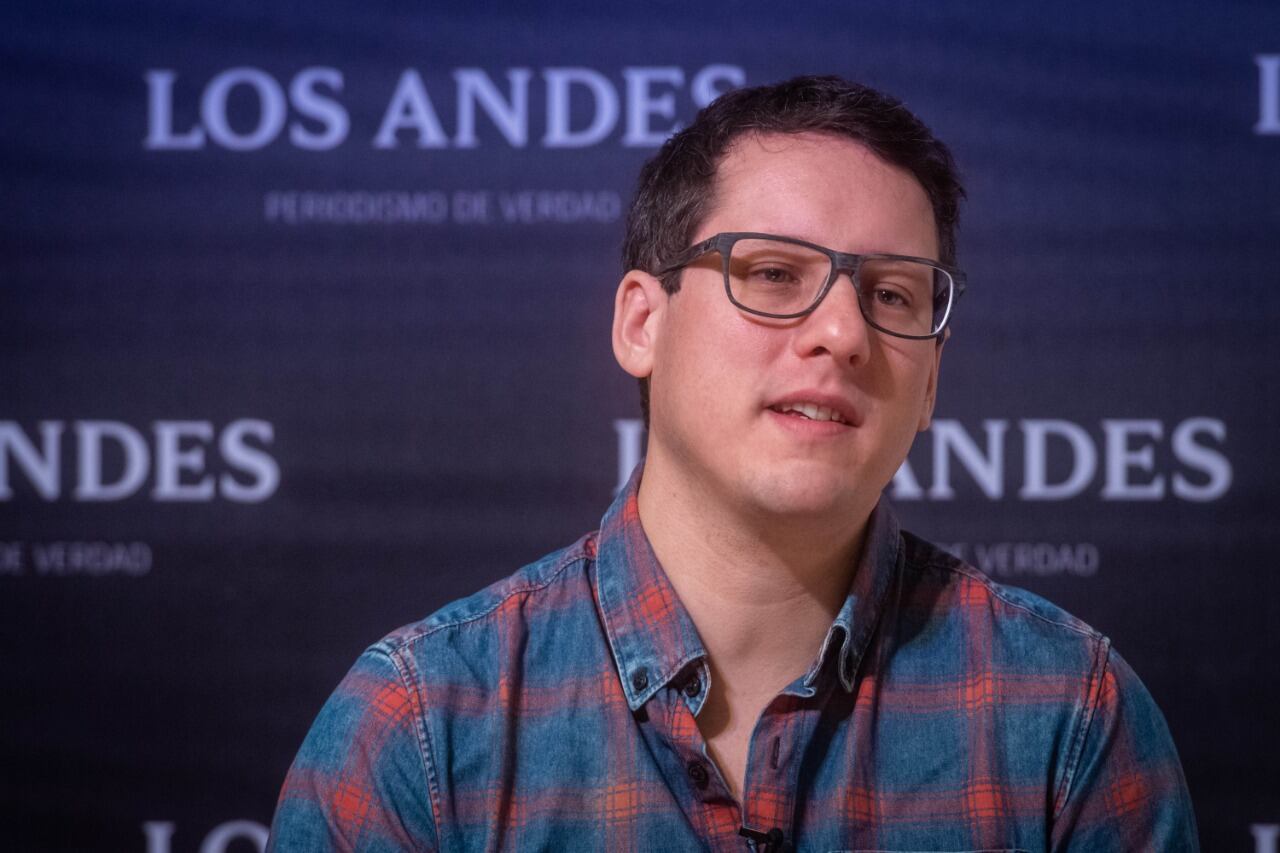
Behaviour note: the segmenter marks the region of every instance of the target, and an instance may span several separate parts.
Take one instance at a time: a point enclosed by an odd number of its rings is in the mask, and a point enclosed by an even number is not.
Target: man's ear
[[[668,297],[657,278],[640,270],[631,270],[625,274],[617,288],[612,333],[613,350],[617,361],[626,372],[638,378],[644,378],[652,373],[656,343]]]
[[[930,374],[926,388],[920,420],[918,426],[918,431],[924,431],[930,426],[935,403],[942,351],[946,341],[950,336],[950,330],[948,327],[935,345],[935,351]]]

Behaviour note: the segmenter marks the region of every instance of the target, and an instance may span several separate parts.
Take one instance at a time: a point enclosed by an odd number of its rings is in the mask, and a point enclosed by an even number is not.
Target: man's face
[[[666,465],[709,498],[745,514],[844,518],[869,511],[905,456],[917,431],[929,426],[941,350],[932,340],[905,340],[880,333],[865,323],[848,276],[842,275],[813,314],[797,320],[772,320],[740,312],[725,296],[719,256],[714,253],[684,270],[681,290],[666,300],[654,322],[649,463]],[[755,231],[802,239],[847,253],[879,252],[938,258],[933,212],[922,186],[907,172],[890,165],[851,140],[822,134],[745,136],[734,145],[719,166],[713,208],[692,242],[727,231]],[[784,407],[807,402],[842,412],[848,423],[808,418]]]

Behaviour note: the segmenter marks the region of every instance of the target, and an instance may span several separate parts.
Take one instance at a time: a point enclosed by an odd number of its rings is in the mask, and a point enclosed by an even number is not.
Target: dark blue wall
[[[0,794],[17,849],[256,850],[286,768],[318,706],[365,644],[595,527],[634,449],[635,385],[614,365],[607,340],[623,215],[638,168],[664,134],[719,90],[813,72],[842,74],[899,95],[954,149],[968,186],[959,257],[971,280],[944,358],[937,427],[921,437],[891,493],[911,529],[954,548],[999,580],[1039,591],[1111,636],[1164,708],[1184,762],[1207,850],[1263,850],[1280,815],[1280,599],[1276,584],[1280,280],[1280,13],[1273,4],[1124,4],[796,3],[533,4],[308,3],[29,3],[0,12],[0,609]]]

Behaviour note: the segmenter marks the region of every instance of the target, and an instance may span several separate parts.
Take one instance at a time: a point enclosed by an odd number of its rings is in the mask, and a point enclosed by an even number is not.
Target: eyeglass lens
[[[729,288],[735,300],[746,309],[767,314],[784,315],[804,313],[814,305],[832,272],[832,259],[824,253],[808,247],[769,239],[745,238],[733,243],[728,268]],[[874,324],[892,333],[915,336],[926,336],[935,333],[946,318],[952,281],[946,271],[921,262],[871,257],[863,260],[856,275],[859,301],[866,318]]]

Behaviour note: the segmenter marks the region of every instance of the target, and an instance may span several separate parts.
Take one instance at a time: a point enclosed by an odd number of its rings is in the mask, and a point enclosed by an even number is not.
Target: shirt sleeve
[[[267,847],[268,853],[295,851],[432,851],[438,848],[429,784],[431,780],[420,701],[388,654],[376,646],[365,652],[326,702],[307,735],[287,775],[277,805]]]
[[[1197,829],[1185,778],[1167,724],[1149,692],[1126,662],[1108,646],[1105,664],[1092,694],[1092,713],[1085,716],[1083,740],[1054,824],[1052,850],[1060,851],[1127,850],[1199,851]]]

